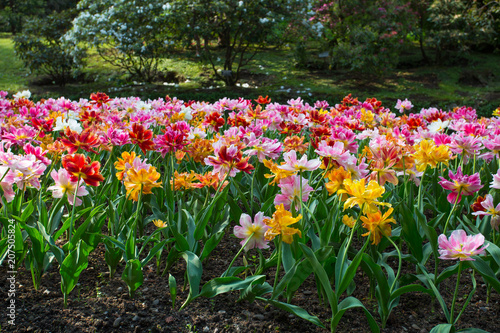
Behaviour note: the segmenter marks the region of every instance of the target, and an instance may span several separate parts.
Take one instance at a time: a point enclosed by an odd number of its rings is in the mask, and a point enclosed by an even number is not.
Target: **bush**
[[[53,81],[62,86],[64,86],[72,77],[76,76],[78,70],[83,64],[83,60],[86,55],[86,50],[80,47],[76,44],[61,38],[71,26],[71,22],[74,16],[71,11],[64,11],[46,16],[44,19],[34,18],[26,23],[22,32],[14,37],[16,54],[32,72],[39,72],[48,75]]]
[[[215,77],[223,82],[228,86],[234,86],[240,78],[241,69],[251,61],[258,50],[267,45],[279,45],[284,42],[290,30],[298,25],[292,23],[305,18],[304,11],[309,1],[277,0],[247,0],[243,1],[225,0],[210,1],[204,0],[179,0],[165,5],[165,15],[172,21],[176,22],[179,36],[190,44],[194,39],[197,46],[197,51],[201,49],[201,38],[204,42],[203,55],[212,68]],[[217,48],[211,48],[210,41],[217,41]]]
[[[381,72],[396,66],[398,62],[398,55],[406,40],[408,34],[415,23],[416,15],[411,9],[409,2],[399,1],[386,1],[382,0],[370,1],[362,0],[335,2],[319,0],[314,9],[314,14],[311,18],[318,35],[332,53],[332,63],[333,67],[370,72]]]
[[[429,34],[429,44],[436,49],[436,62],[441,63],[443,59],[447,59],[451,57],[462,56],[467,53],[469,49],[486,45],[491,49],[499,46],[500,4],[495,1],[486,1],[480,2],[464,0],[454,1],[436,0],[432,1],[428,9],[428,20],[431,24],[431,30]]]
[[[103,0],[97,1],[83,0],[78,5],[81,12],[73,23],[73,28],[66,34],[66,39],[75,42],[85,42],[96,48],[100,56],[107,62],[128,72],[131,76],[147,82],[151,82],[156,79],[160,72],[159,65],[173,43],[170,39],[170,24],[162,13],[163,4],[150,0],[138,0],[134,1],[126,0]]]

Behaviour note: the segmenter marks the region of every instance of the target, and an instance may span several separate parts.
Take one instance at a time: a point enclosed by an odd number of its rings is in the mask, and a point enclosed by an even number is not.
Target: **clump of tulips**
[[[404,293],[428,293],[437,299],[448,322],[434,327],[435,332],[456,330],[462,324],[458,321],[476,289],[476,278],[482,278],[487,286],[486,302],[493,292],[500,292],[500,155],[500,108],[489,118],[478,118],[474,109],[465,106],[447,110],[431,108],[412,113],[414,105],[406,99],[395,104],[396,113],[373,97],[362,101],[349,95],[335,105],[320,100],[311,105],[298,98],[285,104],[273,103],[268,96],[255,99],[222,99],[214,103],[169,98],[143,101],[138,98],[111,98],[103,93],[92,94],[89,100],[72,101],[65,98],[31,101],[29,90],[10,96],[5,92],[0,92],[0,176],[1,198],[0,264],[5,265],[7,257],[15,256],[15,270],[23,264],[30,269],[36,290],[43,284],[43,274],[52,266],[59,267],[64,306],[69,306],[69,297],[95,248],[103,243],[110,279],[119,270],[132,298],[143,282],[143,268],[154,260],[158,275],[166,278],[174,305],[178,287],[169,269],[179,260],[185,260],[189,294],[181,309],[200,297],[214,297],[223,292],[240,291],[240,298],[266,303],[281,308],[324,328],[324,324],[313,314],[292,304],[292,299],[307,277],[314,274],[319,297],[331,310],[330,329],[333,333],[347,310],[357,307],[364,311],[370,330],[379,333]],[[241,246],[224,272],[201,286],[202,266],[211,260],[210,255],[226,235]],[[361,269],[368,277],[378,304],[378,316],[352,295]],[[458,314],[455,309],[460,279],[466,267],[471,269],[471,291]],[[441,294],[442,285],[456,273],[458,279],[449,311]],[[404,280],[400,278],[403,259],[411,266]],[[10,222],[14,220],[15,243],[8,242]],[[443,269],[442,260],[459,259],[457,264]],[[248,253],[259,260],[248,260]]]

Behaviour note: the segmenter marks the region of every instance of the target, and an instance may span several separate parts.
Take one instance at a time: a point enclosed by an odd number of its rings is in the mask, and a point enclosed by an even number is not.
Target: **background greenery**
[[[217,1],[208,9],[211,17],[220,18],[205,21],[194,27],[179,22],[194,22],[195,17],[181,17],[179,9],[186,4],[186,0],[164,1],[162,7],[152,7],[157,16],[149,21],[128,19],[132,7],[147,8],[151,0],[89,1],[76,1],[38,0],[0,1],[0,29],[4,31],[0,36],[0,89],[11,93],[30,88],[35,98],[64,97],[75,99],[89,96],[91,92],[101,91],[113,96],[137,96],[151,99],[168,95],[187,100],[214,101],[224,97],[256,98],[260,95],[269,95],[274,101],[283,102],[299,96],[310,103],[320,99],[335,103],[350,92],[361,99],[375,97],[391,108],[398,99],[409,98],[418,108],[433,106],[445,109],[463,105],[475,107],[481,115],[488,115],[500,105],[500,82],[499,21],[500,5],[494,1],[400,1],[324,1],[320,0],[302,1],[304,8],[277,5],[288,1]],[[51,45],[58,45],[56,51],[75,60],[71,80],[48,76],[33,65],[34,56],[26,57],[27,53],[53,58]],[[37,19],[48,15],[76,17],[78,35],[70,24],[59,35],[41,36],[36,31],[50,31],[50,21]],[[267,32],[258,37],[241,34],[234,22],[239,12],[257,15],[261,20],[246,20],[244,25]],[[154,21],[163,26],[167,21],[172,23],[151,39],[131,38],[135,33],[155,28]],[[206,5],[204,0],[188,1],[196,15],[201,15]],[[259,3],[272,9],[272,15],[291,18],[272,23]],[[240,44],[248,47],[241,56],[249,63],[240,67],[236,55]],[[220,70],[229,70],[235,75],[230,80],[220,75]],[[120,37],[113,33],[126,24],[127,34]],[[142,65],[153,58],[157,68]],[[88,17],[95,18],[94,24],[83,24]],[[78,56],[86,59],[76,59],[74,45],[78,45]],[[130,70],[130,60],[137,68]],[[17,56],[14,50],[14,39],[17,44]],[[295,14],[286,16],[287,10]]]

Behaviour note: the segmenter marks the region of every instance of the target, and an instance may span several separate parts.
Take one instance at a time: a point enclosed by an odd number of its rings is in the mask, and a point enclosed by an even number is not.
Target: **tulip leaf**
[[[350,309],[355,308],[362,308],[365,313],[369,325],[372,332],[376,333],[380,332],[380,328],[371,314],[361,302],[356,298],[350,296],[343,300],[339,305],[339,309],[333,319],[331,323],[332,327],[336,327],[345,312]]]
[[[184,251],[180,255],[186,262],[186,267],[187,277],[189,284],[189,293],[187,299],[181,307],[181,309],[185,308],[200,292],[200,283],[203,270],[202,268],[202,264],[198,257],[193,253],[189,251]]]
[[[297,306],[286,303],[257,296],[256,299],[272,305],[295,315],[312,323],[320,327],[325,328],[325,327],[317,317],[309,314],[306,310]]]
[[[176,299],[177,293],[177,283],[175,277],[173,276],[169,273],[169,277],[168,282],[171,300],[172,302],[172,308],[176,307],[175,306]]]
[[[142,285],[144,280],[141,263],[138,259],[129,259],[124,270],[122,274],[122,278],[128,286],[129,294],[130,297],[133,298],[136,290]]]
[[[440,324],[431,329],[433,330],[431,330],[429,333],[454,333],[455,331],[455,329],[453,325],[449,324]]]
[[[473,261],[468,261],[469,265],[476,271],[480,274],[481,274],[484,280],[488,283],[498,292],[500,292],[500,282],[493,271],[490,267],[484,260],[479,257],[473,257],[476,259]]]

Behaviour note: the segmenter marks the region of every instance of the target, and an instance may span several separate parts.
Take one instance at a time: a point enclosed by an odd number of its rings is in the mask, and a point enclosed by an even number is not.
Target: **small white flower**
[[[139,111],[146,111],[146,112],[150,111],[151,107],[151,105],[145,102],[141,101],[140,101],[136,103],[136,110]]]
[[[21,98],[28,99],[31,97],[31,92],[29,90],[25,90],[21,92],[19,92],[13,95],[13,97],[17,100]]]
[[[188,121],[193,119],[192,113],[192,109],[187,107],[182,107],[181,111],[178,113],[181,115],[183,115],[183,118]]]
[[[68,126],[72,131],[76,131],[77,133],[81,133],[83,129],[79,123],[79,122],[74,119],[65,120],[65,118],[63,121],[62,117],[57,117],[56,119],[56,123],[52,131],[56,131],[65,130]]]
[[[448,127],[449,123],[449,121],[444,121],[444,122],[440,119],[438,118],[437,120],[432,122],[427,128],[428,128],[429,132],[434,133],[442,132],[444,129]]]

